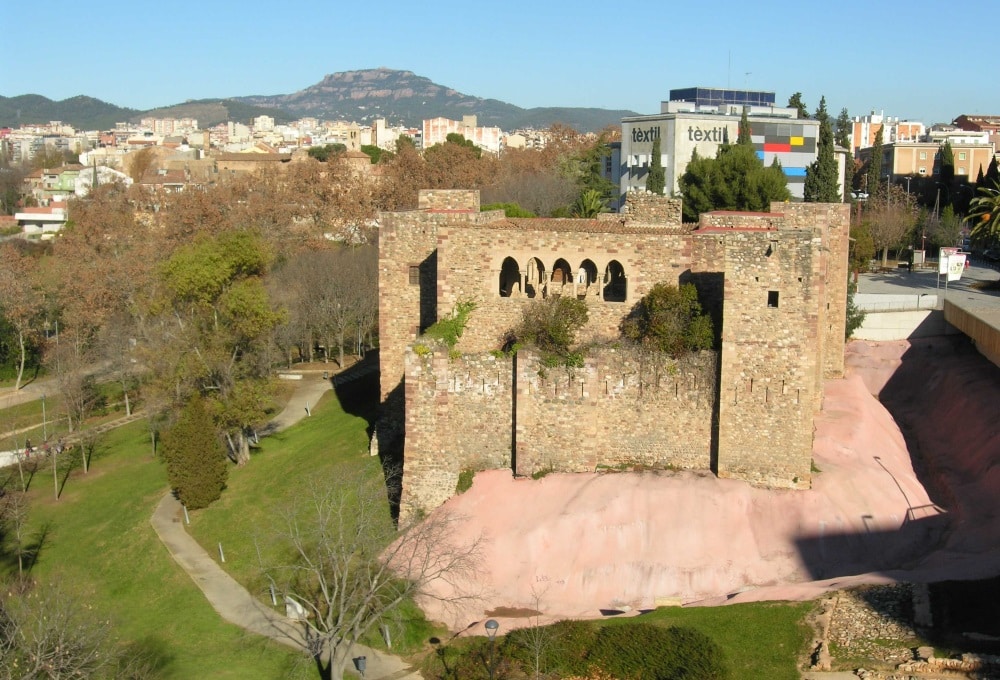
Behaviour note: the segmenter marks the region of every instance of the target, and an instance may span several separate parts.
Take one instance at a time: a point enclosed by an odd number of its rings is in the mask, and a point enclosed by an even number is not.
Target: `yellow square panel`
[[[804,136],[791,136],[790,139],[790,146],[804,146]]]

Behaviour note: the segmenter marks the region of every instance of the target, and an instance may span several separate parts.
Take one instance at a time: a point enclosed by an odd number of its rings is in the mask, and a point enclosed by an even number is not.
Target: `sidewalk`
[[[212,606],[223,619],[247,630],[300,650],[301,628],[253,596],[225,572],[187,532],[184,527],[182,506],[169,492],[158,505],[151,519],[151,524],[162,542],[176,562],[188,573]],[[268,432],[275,432],[295,424],[307,415],[306,406],[311,408],[325,392],[331,388],[331,380],[306,373],[283,411],[268,426]],[[361,645],[355,645],[351,657],[365,656],[367,664],[365,680],[421,680],[421,676],[399,658]]]

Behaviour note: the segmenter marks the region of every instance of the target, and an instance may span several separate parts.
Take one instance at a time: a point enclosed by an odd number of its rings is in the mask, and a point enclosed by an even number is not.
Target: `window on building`
[[[919,159],[922,160],[926,160],[927,158],[927,152],[925,151],[920,151],[919,154]]]
[[[918,174],[923,175],[927,174],[926,173],[926,167],[919,167],[918,172]]]
[[[607,266],[605,271],[604,278],[603,299],[608,302],[624,302],[627,297],[627,279],[622,265],[617,260],[612,260]]]
[[[517,261],[510,257],[506,257],[502,263],[499,278],[499,296],[505,297],[520,296],[521,276]]]
[[[408,271],[409,285],[420,285],[420,270],[419,265],[410,265]]]
[[[767,306],[770,308],[778,308],[779,304],[779,291],[768,291],[767,300]]]
[[[967,157],[966,152],[959,152],[958,156],[958,160],[963,161],[967,159]]]

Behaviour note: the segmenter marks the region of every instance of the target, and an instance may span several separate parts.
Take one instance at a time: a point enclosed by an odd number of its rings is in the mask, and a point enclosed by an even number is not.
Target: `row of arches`
[[[549,271],[538,257],[529,258],[523,271],[514,257],[506,257],[503,261],[499,275],[499,296],[506,297],[546,298],[550,296],[572,295],[580,299],[592,296],[608,302],[626,302],[628,283],[624,268],[617,260],[610,260],[600,278],[597,265],[591,259],[584,259],[574,271],[567,260],[560,258],[555,261]]]

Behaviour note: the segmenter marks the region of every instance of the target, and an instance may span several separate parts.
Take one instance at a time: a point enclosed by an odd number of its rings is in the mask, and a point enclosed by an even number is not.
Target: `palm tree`
[[[583,218],[593,218],[598,214],[606,211],[606,202],[600,191],[594,189],[584,190],[572,207],[572,213],[574,217]]]
[[[994,182],[994,187],[979,187],[977,191],[979,195],[970,202],[970,217],[974,219],[974,224],[971,231],[972,238],[978,243],[988,243],[1000,238],[1000,183]]]

